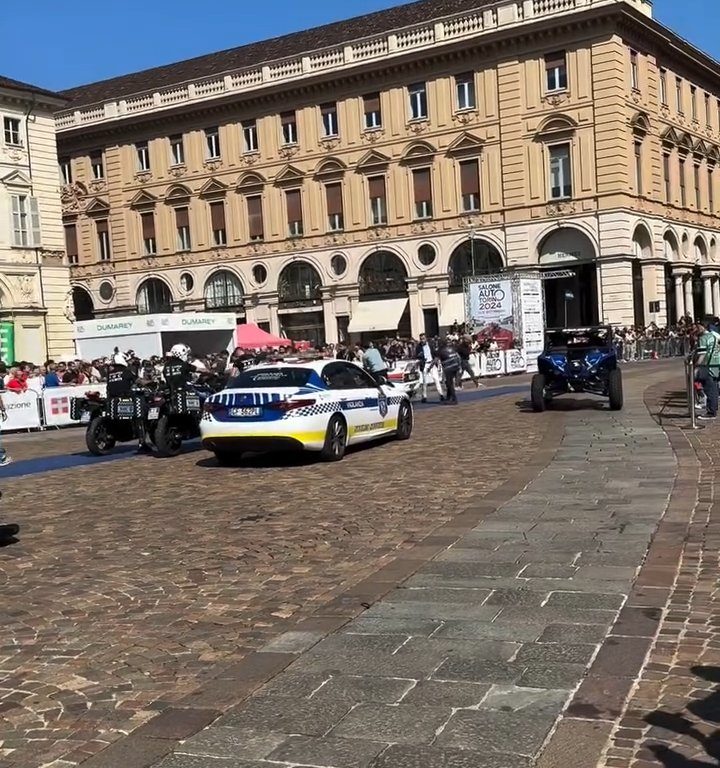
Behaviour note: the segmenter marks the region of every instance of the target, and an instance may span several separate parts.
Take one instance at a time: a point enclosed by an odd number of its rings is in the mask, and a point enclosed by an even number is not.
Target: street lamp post
[[[476,235],[474,228],[470,228],[469,234],[471,245],[471,269],[473,278],[476,274],[475,259],[475,248],[474,243]]]

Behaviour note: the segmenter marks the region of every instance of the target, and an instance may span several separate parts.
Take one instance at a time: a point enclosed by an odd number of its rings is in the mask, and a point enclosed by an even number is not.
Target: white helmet
[[[114,364],[122,366],[127,366],[127,361],[125,357],[122,353],[114,354],[113,360]]]
[[[176,357],[186,362],[189,360],[191,351],[188,345],[182,344],[175,344],[171,349],[169,354],[173,357]]]

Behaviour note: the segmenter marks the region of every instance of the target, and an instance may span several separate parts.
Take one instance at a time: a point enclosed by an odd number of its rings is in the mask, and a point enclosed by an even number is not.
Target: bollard
[[[700,429],[697,423],[695,404],[695,366],[693,356],[689,355],[686,359],[686,386],[690,420],[690,428],[694,430]]]

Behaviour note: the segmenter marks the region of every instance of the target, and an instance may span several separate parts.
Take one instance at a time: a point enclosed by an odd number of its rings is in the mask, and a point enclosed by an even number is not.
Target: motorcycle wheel
[[[547,403],[545,394],[546,382],[545,376],[539,373],[533,376],[531,383],[531,401],[532,407],[535,412],[542,412],[546,409]]]
[[[96,456],[103,456],[109,454],[116,444],[115,438],[109,434],[105,417],[99,415],[92,418],[86,430],[86,444],[90,453]]]
[[[154,441],[160,457],[171,457],[176,456],[181,452],[182,446],[182,435],[177,425],[170,420],[165,414],[158,420],[154,435]]]

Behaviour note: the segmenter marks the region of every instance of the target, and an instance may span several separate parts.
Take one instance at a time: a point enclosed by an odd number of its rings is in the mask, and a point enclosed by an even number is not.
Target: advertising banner
[[[36,429],[41,427],[40,399],[36,392],[15,393],[11,391],[3,391],[2,397],[8,416],[7,421],[0,421],[0,431],[5,432],[17,430]]]
[[[505,353],[502,351],[483,353],[480,357],[480,372],[482,377],[491,376],[497,376],[505,374]]]
[[[515,333],[514,322],[512,280],[508,279],[487,279],[477,278],[467,283],[469,320],[477,337],[495,341],[500,349],[506,349],[512,346]]]
[[[16,360],[15,355],[15,330],[13,321],[2,321],[0,324],[0,358],[8,365],[12,363]]]
[[[520,316],[520,324],[522,328],[522,346],[525,351],[527,359],[527,370],[532,371],[537,371],[537,358],[542,352],[544,345],[544,307],[542,282],[539,277],[522,277],[519,282]]]
[[[505,350],[505,373],[510,374],[524,372],[527,370],[527,358],[524,350],[520,349]]]
[[[106,384],[89,384],[91,385],[54,387],[45,390],[43,394],[43,404],[44,422],[46,426],[53,427],[66,426],[79,423],[70,419],[70,400],[74,397],[82,397],[89,392],[98,392],[105,397],[106,389]]]

